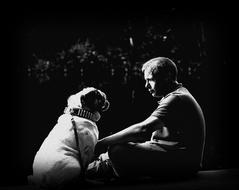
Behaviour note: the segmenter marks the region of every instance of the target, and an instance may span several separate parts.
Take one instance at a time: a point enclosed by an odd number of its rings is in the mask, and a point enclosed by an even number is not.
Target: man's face
[[[147,89],[153,97],[159,98],[163,96],[162,91],[163,93],[163,81],[156,80],[154,76],[153,76],[151,71],[148,69],[147,68],[144,72],[144,78],[146,82],[145,84],[145,88],[147,88]]]

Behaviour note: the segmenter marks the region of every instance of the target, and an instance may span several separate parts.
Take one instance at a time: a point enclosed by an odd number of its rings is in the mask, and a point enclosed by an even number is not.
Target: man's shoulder
[[[179,88],[172,92],[168,94],[165,98],[170,98],[168,99],[173,98],[180,98],[178,97],[183,98],[186,97],[184,98],[190,97],[192,96],[188,89],[184,87],[179,87]]]
[[[168,94],[159,101],[158,104],[161,105],[169,104],[173,104],[180,101],[187,99],[190,99],[192,95],[190,93],[185,87],[181,87],[172,92]]]

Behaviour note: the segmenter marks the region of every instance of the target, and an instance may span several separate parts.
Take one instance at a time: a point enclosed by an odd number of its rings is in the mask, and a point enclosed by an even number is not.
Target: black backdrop
[[[32,80],[26,73],[27,64],[32,64],[32,54],[35,53],[42,57],[50,58],[60,51],[69,47],[79,36],[93,38],[97,36],[108,36],[99,42],[119,44],[116,38],[121,34],[120,30],[127,25],[129,19],[136,19],[138,23],[146,14],[133,12],[122,15],[115,12],[100,14],[96,12],[58,12],[31,11],[13,15],[7,22],[7,37],[3,59],[2,66],[2,108],[3,131],[1,141],[1,157],[4,176],[2,184],[25,184],[27,175],[31,174],[31,165],[35,154],[41,143],[55,123],[65,106],[67,97],[80,87],[65,80],[60,77],[56,80],[51,80],[42,84]],[[230,78],[228,72],[228,68],[232,61],[232,48],[233,40],[231,29],[233,25],[233,18],[220,12],[214,11],[188,12],[180,11],[168,20],[177,25],[185,51],[184,57],[191,54],[189,30],[191,25],[187,23],[204,23],[204,30],[207,41],[206,45],[207,55],[205,62],[205,67],[199,82],[190,80],[181,72],[179,78],[194,95],[198,100],[204,111],[207,124],[207,137],[204,162],[204,169],[216,169],[238,167],[237,161],[238,157],[235,152],[236,146],[236,126],[230,120],[233,114],[228,105],[233,104],[234,94],[229,91]],[[132,99],[132,87],[115,82],[102,86],[103,90],[108,94],[111,102],[111,108],[103,117],[99,123],[101,137],[123,128],[135,122],[139,122],[148,116],[156,104],[144,89],[143,81],[138,81],[134,85],[135,95]],[[156,22],[166,12],[162,11],[147,15]],[[140,26],[136,29],[140,31]],[[77,25],[80,21],[81,26]]]

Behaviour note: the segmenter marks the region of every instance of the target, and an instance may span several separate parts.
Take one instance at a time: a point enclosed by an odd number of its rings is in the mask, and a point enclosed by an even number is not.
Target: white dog
[[[87,87],[78,93],[70,96],[68,99],[68,105],[65,110],[63,115],[60,116],[57,123],[46,138],[35,156],[33,164],[33,175],[28,177],[30,183],[45,188],[60,188],[75,181],[80,180],[80,174],[94,158],[94,149],[98,139],[99,133],[96,123],[100,118],[101,113],[109,108],[109,103],[105,94],[101,91],[92,87]]]

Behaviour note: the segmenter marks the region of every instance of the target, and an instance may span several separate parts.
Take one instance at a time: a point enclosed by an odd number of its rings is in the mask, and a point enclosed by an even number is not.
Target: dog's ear
[[[101,112],[107,111],[109,108],[110,104],[108,100],[107,101],[107,97],[105,93],[100,90],[98,90],[98,94],[99,93],[97,104],[98,102],[98,110]]]
[[[108,100],[105,100],[105,102],[103,106],[102,107],[102,112],[104,112],[108,110],[110,106],[110,104]]]
[[[99,103],[100,105],[99,101],[101,97],[100,93],[95,89],[91,88],[93,89],[88,89],[83,95],[82,93],[81,100],[82,108],[87,108],[91,111],[93,112],[98,111]]]
[[[86,99],[85,94],[82,94],[80,98],[81,106],[83,109],[86,105]]]

